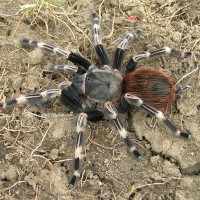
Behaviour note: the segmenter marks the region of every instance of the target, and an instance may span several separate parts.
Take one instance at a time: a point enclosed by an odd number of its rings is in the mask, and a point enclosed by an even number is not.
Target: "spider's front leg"
[[[108,55],[107,51],[105,47],[102,43],[102,38],[100,26],[100,20],[98,14],[94,12],[94,14],[93,12],[91,16],[92,18],[92,31],[93,43],[97,54],[100,60],[102,65],[105,66],[110,64],[109,56]]]
[[[75,64],[77,64],[81,67],[82,67],[86,70],[88,69],[91,64],[88,60],[77,54],[63,49],[61,48],[47,43],[41,42],[36,41],[25,38],[23,39],[21,39],[20,42],[22,47],[36,47],[41,49],[45,52],[51,54],[53,54],[59,57],[63,57]],[[60,68],[62,71],[69,70],[75,71],[77,69],[73,67],[69,67],[69,65],[54,65],[50,68],[54,69],[56,68]],[[71,69],[68,69],[69,68]]]
[[[115,51],[113,67],[113,69],[116,69],[121,70],[121,67],[123,62],[125,51],[126,48],[135,40],[139,38],[142,34],[142,30],[140,29],[136,29],[136,30],[127,34],[126,35],[120,43]]]
[[[112,119],[119,134],[122,138],[125,144],[129,149],[130,153],[138,160],[142,160],[142,156],[141,155],[134,144],[133,143],[128,136],[128,132],[127,131],[123,126],[119,118],[116,110],[112,102],[109,101],[104,104],[106,113],[109,117],[111,119]]]
[[[124,97],[124,99],[129,105],[134,106],[140,108],[144,110],[151,115],[154,116],[160,121],[168,127],[172,133],[176,134],[175,135],[180,137],[184,139],[191,139],[192,137],[191,133],[189,132],[184,132],[180,130],[166,117],[164,115],[161,111],[157,110],[154,108],[145,103],[138,97],[131,93],[126,93]]]
[[[77,181],[80,176],[80,168],[81,160],[84,158],[83,153],[84,143],[85,141],[84,136],[86,128],[87,122],[87,114],[83,113],[80,113],[77,120],[76,127],[76,135],[77,133],[75,144],[75,152],[73,164],[73,174],[69,182],[69,186],[73,188]]]

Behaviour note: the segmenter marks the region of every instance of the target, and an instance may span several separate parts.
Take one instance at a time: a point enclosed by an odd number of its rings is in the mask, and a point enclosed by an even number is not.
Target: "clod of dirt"
[[[44,53],[41,49],[37,48],[28,53],[28,58],[27,56],[24,60],[23,58],[23,63],[30,63],[28,64],[33,65],[40,64],[44,59]]]
[[[175,164],[170,162],[167,160],[165,160],[162,166],[163,168],[163,173],[167,174],[165,175],[169,175],[171,176],[180,178],[182,176],[179,169],[178,168]]]
[[[14,165],[8,165],[10,166],[5,165],[1,165],[0,172],[0,179],[5,179],[5,178],[10,181],[12,182],[16,182],[18,177],[17,171],[17,167]]]
[[[5,157],[7,160],[12,161],[13,159],[13,154],[11,153],[7,154],[6,153]]]
[[[200,195],[200,176],[196,176],[190,177],[184,176],[186,177],[183,177],[180,183],[180,188],[177,190],[175,198],[177,200],[190,200],[199,199]]]
[[[52,149],[50,152],[50,156],[49,154],[50,159],[55,160],[59,157],[58,156],[59,150],[57,149]]]

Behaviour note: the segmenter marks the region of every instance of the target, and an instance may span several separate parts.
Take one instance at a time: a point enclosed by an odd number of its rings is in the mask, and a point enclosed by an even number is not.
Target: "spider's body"
[[[87,120],[95,122],[100,120],[105,117],[112,120],[119,134],[132,155],[136,157],[139,161],[142,157],[134,144],[129,138],[128,133],[122,124],[118,116],[117,110],[125,112],[130,112],[133,107],[137,107],[142,109],[151,115],[156,117],[160,121],[167,126],[169,130],[177,136],[187,139],[191,139],[191,133],[187,132],[183,132],[177,128],[166,118],[162,112],[156,109],[164,107],[170,104],[175,100],[176,90],[173,80],[169,76],[162,72],[149,67],[143,67],[136,69],[137,65],[140,60],[158,55],[169,54],[180,58],[184,58],[190,56],[191,52],[182,53],[174,49],[167,47],[152,51],[147,51],[130,58],[125,70],[122,70],[122,64],[125,50],[130,43],[141,35],[141,30],[137,29],[133,32],[126,35],[119,45],[115,52],[114,61],[112,66],[106,50],[101,40],[100,24],[98,14],[92,13],[93,24],[92,28],[93,32],[93,43],[97,54],[101,62],[98,67],[86,59],[72,52],[66,51],[58,47],[45,43],[34,41],[27,39],[22,39],[20,44],[24,47],[38,47],[49,53],[66,58],[76,65],[54,65],[50,67],[50,71],[55,71],[61,73],[70,70],[78,72],[71,82],[67,81],[61,82],[58,89],[51,89],[38,93],[23,95],[14,99],[0,102],[0,111],[22,104],[37,105],[44,107],[48,106],[56,97],[60,97],[61,102],[72,111],[79,114],[76,125],[76,137],[73,175],[69,183],[73,186],[80,175],[80,163],[83,158],[82,152],[84,145],[83,136],[86,130]]]
[[[129,92],[133,93],[147,103],[152,106],[156,108],[162,108],[173,103],[175,96],[175,86],[173,81],[170,76],[167,75],[161,71],[154,69],[150,67],[142,67],[124,76],[118,69],[113,70],[110,66],[106,66],[101,69],[96,68],[88,69],[88,72],[77,76],[72,80],[73,86],[75,86],[80,98],[82,95],[87,97],[87,102],[89,101],[92,105],[97,103],[102,104],[106,103],[107,101],[111,101],[118,107],[122,94]],[[123,110],[127,112],[131,110]],[[83,98],[81,102],[84,102]]]

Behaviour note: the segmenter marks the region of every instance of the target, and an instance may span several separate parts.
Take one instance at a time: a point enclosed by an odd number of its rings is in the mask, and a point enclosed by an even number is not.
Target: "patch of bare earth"
[[[143,162],[138,162],[130,156],[111,122],[105,121],[95,124],[89,123],[87,131],[86,152],[86,158],[82,167],[83,174],[80,181],[74,189],[69,189],[66,185],[71,174],[71,169],[74,152],[74,124],[76,116],[56,101],[46,109],[34,107],[20,107],[0,113],[0,199],[12,200],[19,199],[60,199],[64,200],[79,199],[130,199],[161,200],[165,199],[186,200],[198,200],[200,196],[200,92],[200,77],[198,74],[191,83],[192,88],[186,92],[187,98],[167,108],[164,112],[169,118],[183,130],[190,130],[193,135],[192,141],[185,141],[175,137],[161,124],[141,111],[133,111],[131,120],[126,116],[121,116],[124,125],[130,132],[130,138],[135,141],[144,158]],[[42,91],[48,88],[56,88],[60,82],[66,78],[70,79],[74,74],[66,75],[47,73],[47,69],[51,64],[66,63],[64,59],[60,60],[37,49],[24,49],[20,47],[19,40],[25,37],[58,45],[77,52],[95,62],[97,59],[90,41],[90,14],[93,10],[100,12],[104,37],[104,42],[110,54],[115,50],[121,36],[137,27],[143,28],[144,35],[127,50],[127,58],[147,48],[152,50],[166,45],[183,51],[192,50],[195,54],[198,62],[200,55],[200,36],[199,1],[153,0],[141,1],[137,0],[109,1],[91,1],[82,1],[75,7],[69,10],[70,5],[63,1],[63,5],[68,12],[59,14],[60,10],[47,10],[38,16],[26,16],[20,11],[20,3],[16,1],[6,1],[0,2],[0,100],[4,97],[11,98],[23,94],[36,91]],[[182,60],[167,56],[145,61],[139,64],[155,67],[171,75],[176,81],[196,67],[193,58]],[[126,19],[130,16],[137,16],[137,20],[130,21]]]

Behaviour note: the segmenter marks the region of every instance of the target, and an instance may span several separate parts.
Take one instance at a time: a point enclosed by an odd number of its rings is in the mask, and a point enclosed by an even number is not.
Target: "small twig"
[[[91,143],[104,148],[110,150],[114,149],[112,148],[110,148],[99,144],[95,142],[90,139],[89,140]]]
[[[33,148],[32,148],[20,141],[17,141],[17,143],[27,148],[28,149],[33,151]]]
[[[135,186],[133,185],[129,193],[128,192],[129,197],[131,194],[134,194],[132,193],[138,189],[140,189],[144,187],[148,187],[156,185],[162,185],[166,184],[166,182],[162,183],[164,182],[159,182],[157,183],[153,183],[139,186],[135,188]]]
[[[34,153],[42,144],[51,126],[51,123],[43,136],[42,140],[40,142],[32,152],[31,151],[30,157],[31,159]]]
[[[99,10],[98,8],[99,12],[99,16],[101,20],[101,14],[102,6],[105,0],[102,0],[102,1],[99,6]]]
[[[114,14],[112,24],[111,32],[106,36],[103,38],[110,39],[113,35],[114,30],[115,18],[115,8],[114,10]]]
[[[79,31],[86,37],[91,44],[92,44],[92,42],[89,37],[85,34],[85,32],[75,25],[73,21],[70,19],[68,15],[65,15],[69,22]]]
[[[195,72],[199,70],[199,66],[198,65],[195,69],[185,75],[175,84],[176,86],[184,79],[194,73],[197,73]],[[188,81],[189,83],[190,78]],[[193,77],[192,75],[191,77]]]
[[[16,26],[13,32],[13,36],[12,37],[14,38],[18,28],[22,20],[26,14],[25,11],[20,18],[17,24],[16,25]]]
[[[9,187],[4,189],[4,191],[10,190],[12,188],[18,184],[22,183],[26,183],[26,181],[19,181],[13,184],[13,185]]]
[[[55,161],[53,162],[58,163],[68,161],[72,161],[74,159],[64,159]]]

